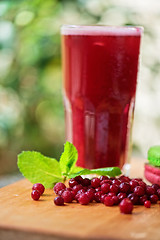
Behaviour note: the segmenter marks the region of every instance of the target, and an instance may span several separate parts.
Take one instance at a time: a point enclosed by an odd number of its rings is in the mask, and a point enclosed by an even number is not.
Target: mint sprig
[[[113,177],[117,176],[121,174],[121,172],[120,168],[116,167],[107,167],[107,168],[91,169],[92,170],[88,169],[84,169],[76,173],[73,173],[69,174],[69,178],[73,178],[79,175],[85,175],[94,174],[106,176],[105,175],[112,177]]]
[[[24,151],[18,155],[18,159],[17,164],[19,169],[23,176],[27,178],[33,184],[38,182],[42,183],[45,187],[46,188],[52,188],[55,184],[57,182],[64,182],[66,179],[74,177],[80,175],[86,175],[90,174],[105,175],[112,177],[113,177],[117,176],[121,174],[121,170],[117,167],[102,168],[89,170],[90,169],[85,169],[76,166],[76,162],[78,158],[78,154],[77,150],[73,144],[69,142],[66,142],[64,146],[64,151],[61,156],[59,161],[53,158],[47,157],[38,152],[32,151]]]

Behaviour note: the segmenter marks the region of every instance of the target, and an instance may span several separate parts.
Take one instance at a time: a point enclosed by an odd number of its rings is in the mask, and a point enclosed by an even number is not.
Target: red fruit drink
[[[95,168],[115,166],[122,167],[127,160],[130,146],[130,136],[133,118],[137,80],[138,63],[140,43],[142,29],[137,27],[117,27],[95,26],[64,26],[61,28],[62,40],[63,80],[63,92],[65,108],[66,134],[66,139],[74,144],[78,150],[78,165],[87,168]]]

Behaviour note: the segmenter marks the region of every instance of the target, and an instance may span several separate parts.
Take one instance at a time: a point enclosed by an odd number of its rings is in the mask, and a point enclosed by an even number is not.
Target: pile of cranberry
[[[59,206],[65,205],[63,203],[70,203],[74,201],[74,200],[83,205],[87,205],[92,202],[102,203],[107,206],[119,205],[121,213],[129,214],[132,213],[133,205],[143,205],[148,208],[150,208],[151,204],[155,204],[160,198],[160,186],[156,184],[150,186],[145,183],[142,179],[138,178],[131,179],[125,176],[121,176],[117,178],[110,178],[106,176],[101,176],[100,178],[96,177],[90,180],[89,178],[83,178],[80,176],[75,177],[69,180],[69,187],[66,187],[64,183],[59,182],[54,185],[54,191],[58,196],[54,199],[54,203]],[[32,191],[37,191],[36,189]]]

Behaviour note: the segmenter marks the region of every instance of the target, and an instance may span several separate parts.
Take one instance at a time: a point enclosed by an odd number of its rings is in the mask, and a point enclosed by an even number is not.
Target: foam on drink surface
[[[72,25],[63,25],[61,28],[61,34],[64,35],[100,35],[123,36],[139,36],[142,34],[143,30],[143,28],[141,27],[137,27],[127,26],[123,27],[103,26],[90,26]]]

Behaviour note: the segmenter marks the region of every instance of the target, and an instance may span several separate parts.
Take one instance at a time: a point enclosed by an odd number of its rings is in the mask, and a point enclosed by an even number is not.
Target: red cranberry
[[[132,180],[128,183],[130,184],[130,189],[133,193],[135,187],[138,186],[139,186],[139,185],[138,181],[134,180]]]
[[[101,191],[101,187],[97,187],[96,189],[95,187],[95,192],[97,192]]]
[[[111,185],[110,186],[110,192],[112,192],[116,194],[119,192],[119,186],[115,184]]]
[[[104,204],[104,200],[107,195],[106,194],[102,194],[100,199],[102,204],[103,202]]]
[[[64,200],[65,203],[71,203],[73,201],[74,197],[73,193],[71,191],[65,190],[62,194],[61,196]]]
[[[99,178],[93,178],[91,181],[91,186],[94,188],[98,188],[100,186],[100,182],[101,182]]]
[[[142,205],[144,205],[144,202],[148,200],[148,196],[146,195],[144,195],[139,198],[139,203]]]
[[[78,182],[73,178],[72,177],[69,181],[69,185],[72,189],[75,185],[78,185]]]
[[[134,193],[132,193],[128,195],[127,198],[129,198],[134,205],[139,204],[139,197]]]
[[[83,181],[83,178],[79,175],[80,176],[77,176],[74,178],[76,182],[77,181],[80,185]]]
[[[104,183],[101,185],[101,189],[102,193],[108,193],[110,189],[110,184],[108,183]]]
[[[112,198],[114,202],[114,205],[118,205],[119,203],[119,198],[117,196],[113,196]]]
[[[122,182],[117,179],[113,179],[115,180],[112,180],[112,184],[115,184],[119,186],[121,183]]]
[[[41,183],[35,183],[32,188],[32,190],[36,190],[40,192],[41,196],[44,192],[45,188]]]
[[[98,203],[102,202],[101,201],[101,196],[102,192],[95,192],[94,195],[94,200]]]
[[[120,176],[119,180],[122,182],[128,182],[129,183],[131,179],[128,177],[123,175],[121,176]]]
[[[84,178],[82,184],[84,186],[89,187],[87,186],[91,185],[91,180],[87,178]]]
[[[96,192],[94,188],[91,187],[90,189],[89,187],[87,191],[92,191],[94,194]]]
[[[80,193],[78,200],[81,205],[88,205],[90,201],[90,199],[86,193],[82,193],[81,195]]]
[[[80,183],[79,185],[75,185],[72,190],[76,193],[80,190],[84,188],[83,187]]]
[[[116,196],[115,195],[115,193],[111,192],[110,192],[106,195],[110,197]]]
[[[155,202],[156,204],[158,200],[158,196],[154,194],[150,196],[150,199],[151,203],[155,204]]]
[[[81,189],[76,193],[75,198],[75,200],[79,200],[78,199],[81,194],[87,192],[83,189]]]
[[[113,206],[114,205],[114,201],[112,197],[106,196],[104,200],[104,204],[107,206]]]
[[[110,179],[107,177],[109,176],[101,176],[100,179],[101,181]]]
[[[94,193],[93,190],[92,192],[90,188],[86,193],[90,200],[91,203],[94,199]]]
[[[39,199],[41,195],[39,191],[35,190],[34,189],[31,193],[31,195],[32,199],[36,201],[39,200]]]
[[[120,212],[126,214],[131,214],[133,209],[133,205],[131,201],[127,198],[124,198],[120,203],[119,207],[120,205]]]
[[[66,190],[64,189],[61,190],[57,192],[59,193],[57,195],[59,196],[63,195],[61,194]]]
[[[157,184],[152,184],[152,188],[156,189],[155,190],[156,192],[159,188],[160,190],[160,186]]]
[[[141,186],[136,186],[134,189],[134,193],[138,195],[139,196],[143,196],[145,193],[144,187],[143,189]]]
[[[122,182],[119,186],[119,188],[120,192],[127,193],[130,191],[130,187],[129,183],[125,182]]]
[[[160,189],[158,189],[157,192],[157,194],[160,200]]]
[[[154,188],[150,186],[148,186],[147,185],[146,190],[147,195],[152,195],[156,193],[154,192],[156,192]]]
[[[148,200],[147,199],[144,203],[144,205],[146,208],[150,208],[151,206],[151,202]]]
[[[87,186],[83,186],[83,188],[86,192],[88,189],[88,187]]]
[[[93,186],[90,185],[86,188],[91,189],[95,189],[91,187]]]
[[[80,189],[77,193],[77,194],[81,194],[86,192],[85,189]]]
[[[104,180],[100,182],[100,186],[101,185],[105,183],[107,183],[111,185],[112,184],[112,180],[108,179],[109,180]]]
[[[140,185],[143,189],[144,187],[144,191],[146,188],[146,183],[142,182],[144,181],[139,181],[139,187]]]
[[[59,191],[63,189],[66,189],[66,187],[63,183],[59,182],[55,184],[54,189],[54,191],[57,195]]]
[[[126,198],[127,197],[126,193],[121,193],[123,192],[119,193],[118,193],[117,197],[118,197],[121,202],[124,198]]]
[[[64,199],[60,196],[59,196],[55,198],[54,201],[55,205],[60,206],[64,205]]]
[[[73,201],[74,199],[77,200],[75,199],[76,193],[73,191],[71,191],[73,195]]]
[[[64,190],[73,191],[73,189],[69,187],[70,188],[67,188]]]

